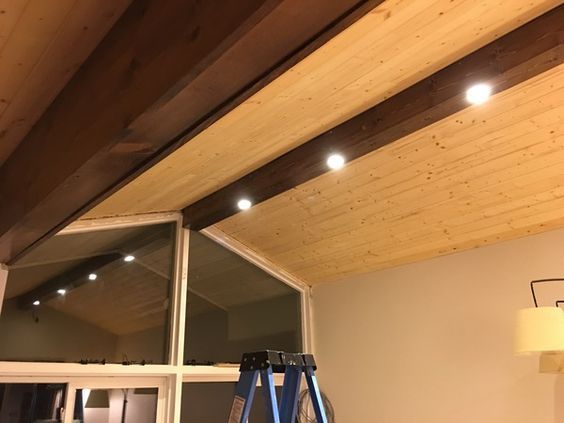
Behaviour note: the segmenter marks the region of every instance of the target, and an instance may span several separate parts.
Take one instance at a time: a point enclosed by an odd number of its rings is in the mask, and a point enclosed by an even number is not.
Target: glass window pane
[[[167,354],[169,310],[175,239],[175,223],[165,223],[156,225],[62,235],[50,239],[19,261],[9,271],[3,307],[0,314],[0,360],[74,362],[84,359],[105,360],[109,362],[139,361],[165,363]]]
[[[21,383],[9,383],[7,384],[0,384],[0,423],[53,423],[62,421],[62,411],[65,399],[66,385],[62,384],[43,384]]]
[[[229,415],[233,401],[234,395],[235,383],[223,382],[225,383],[184,383],[182,391],[181,423],[224,423],[228,421]],[[260,385],[256,390],[251,411],[249,418],[249,423],[270,423],[267,419],[267,417]],[[276,387],[279,399],[282,387]]]
[[[243,353],[253,351],[268,349],[292,352],[302,351],[301,312],[300,293],[234,253],[201,234],[193,231],[190,235],[186,332],[185,343],[185,363],[231,362],[238,363]]]
[[[156,423],[158,392],[157,388],[124,388],[122,389],[80,389],[76,391],[75,404],[73,418],[73,423]]]

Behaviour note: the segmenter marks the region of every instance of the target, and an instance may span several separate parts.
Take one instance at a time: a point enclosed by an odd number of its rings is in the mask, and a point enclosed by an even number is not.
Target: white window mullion
[[[64,414],[63,423],[73,423],[74,409],[75,402],[76,396],[76,387],[73,382],[69,382],[67,385],[65,402],[64,403]]]
[[[182,389],[182,375],[179,370],[179,372],[169,378],[169,383],[167,387],[167,393],[168,401],[166,413],[166,423],[179,423],[181,415]]]
[[[183,366],[186,307],[186,301],[188,269],[189,230],[183,228],[179,220],[177,231],[177,239],[175,259],[174,284],[173,284],[171,321],[170,362],[173,366]]]

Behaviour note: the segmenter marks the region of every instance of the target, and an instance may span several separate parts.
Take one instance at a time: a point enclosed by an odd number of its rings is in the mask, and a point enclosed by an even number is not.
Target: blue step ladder
[[[234,399],[229,418],[228,423],[247,423],[259,375],[261,379],[261,385],[267,413],[268,421],[272,423],[294,423],[296,419],[302,372],[304,373],[316,418],[317,423],[328,423],[320,392],[315,374],[316,366],[313,355],[309,354],[279,352],[281,351],[263,351],[243,354],[240,368],[240,378],[236,386]],[[274,373],[285,373],[280,402],[280,408],[278,408],[274,379]]]

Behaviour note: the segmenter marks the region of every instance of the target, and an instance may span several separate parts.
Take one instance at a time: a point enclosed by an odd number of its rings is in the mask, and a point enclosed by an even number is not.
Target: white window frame
[[[75,391],[81,387],[88,388],[114,388],[157,387],[159,394],[157,414],[157,423],[180,422],[182,384],[193,382],[236,382],[239,377],[239,371],[237,367],[187,366],[183,364],[188,266],[188,255],[190,231],[182,227],[182,213],[170,212],[76,221],[58,234],[80,233],[172,222],[176,223],[175,257],[172,281],[169,348],[169,364],[123,366],[119,364],[93,365],[83,365],[75,363],[0,362],[0,383],[66,383],[68,387],[65,402],[65,411],[74,408]],[[309,286],[303,281],[285,271],[242,244],[216,228],[210,227],[200,232],[208,237],[301,293],[302,344],[305,352],[313,353],[312,332],[311,291]],[[64,423],[72,423],[72,412],[65,412]],[[276,375],[276,384],[282,384],[283,375]],[[0,307],[3,298],[0,294]]]
[[[20,383],[33,384],[66,384],[66,393],[64,401],[63,416],[62,423],[73,423],[74,406],[76,395],[76,390],[84,388],[93,389],[144,388],[157,388],[158,392],[157,403],[157,415],[156,421],[159,423],[165,423],[172,420],[166,420],[168,411],[171,407],[168,403],[168,395],[169,385],[167,377],[134,377],[96,376],[44,376],[29,375],[25,376],[0,376],[0,383],[9,383],[16,384]]]
[[[139,388],[157,388],[158,392],[156,422],[161,423],[167,422],[166,418],[169,408],[167,403],[168,399],[168,379],[163,377],[162,378],[140,377],[122,377],[118,378],[112,377],[99,377],[95,378],[84,377],[80,378],[70,378],[67,386],[66,405],[63,423],[73,423],[74,406],[77,389],[108,389]]]

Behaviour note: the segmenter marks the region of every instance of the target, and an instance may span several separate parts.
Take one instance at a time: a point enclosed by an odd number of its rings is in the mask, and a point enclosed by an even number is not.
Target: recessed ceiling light
[[[33,303],[34,306],[36,306],[40,305],[40,301],[39,300],[35,300]]]
[[[57,293],[60,295],[64,296],[66,293],[66,289],[59,289],[58,288]]]
[[[487,84],[483,83],[479,83],[470,87],[466,92],[466,98],[468,102],[472,104],[479,105],[487,102],[491,94],[492,90],[491,86]]]
[[[240,199],[237,204],[238,208],[241,210],[248,210],[252,205],[251,201],[247,199]]]
[[[328,157],[327,162],[326,162],[328,167],[334,170],[336,170],[340,169],[344,166],[345,162],[345,158],[342,155],[338,154],[333,154]]]
[[[124,261],[127,262],[131,262],[135,260],[135,257],[132,255],[128,255],[124,257]]]
[[[88,279],[91,281],[93,281],[97,279],[97,274],[93,273],[92,273],[88,275]]]

